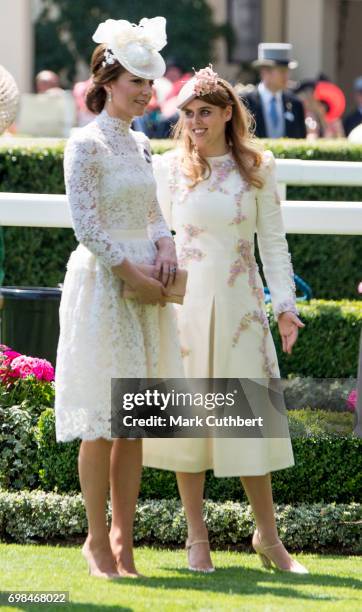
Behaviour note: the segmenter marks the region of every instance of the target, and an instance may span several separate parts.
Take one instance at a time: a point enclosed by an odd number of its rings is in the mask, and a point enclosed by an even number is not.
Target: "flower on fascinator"
[[[197,96],[201,96],[213,93],[217,90],[218,80],[218,74],[213,71],[211,63],[209,66],[199,70],[200,71],[195,72],[195,77],[194,77],[196,81],[194,87],[194,92]]]
[[[112,65],[114,64],[116,60],[111,50],[110,49],[106,49],[104,53],[104,61],[102,62],[102,66],[104,67],[107,65]]]

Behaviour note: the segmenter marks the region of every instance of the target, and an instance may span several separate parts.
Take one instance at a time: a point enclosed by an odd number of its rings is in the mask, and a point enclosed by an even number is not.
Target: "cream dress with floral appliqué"
[[[90,441],[99,438],[111,439],[111,377],[132,378],[177,377],[184,376],[173,306],[142,305],[135,300],[121,299],[122,281],[112,272],[112,267],[122,263],[125,258],[134,263],[154,263],[157,252],[156,243],[161,237],[171,236],[158,204],[148,139],[141,133],[132,131],[128,123],[109,116],[104,110],[94,121],[78,131],[69,139],[65,152],[65,181],[74,230],[80,244],[70,257],[64,282],[60,310],[60,333],[56,366],[56,430],[58,442],[79,438]]]
[[[154,171],[158,186],[158,196],[165,218],[175,232],[179,265],[188,269],[188,287],[184,305],[177,308],[178,324],[186,376],[198,378],[218,377],[223,378],[267,378],[280,376],[275,348],[266,314],[263,286],[254,254],[254,236],[256,232],[265,276],[269,287],[275,316],[285,311],[297,312],[292,267],[283,225],[275,177],[275,161],[271,152],[265,152],[263,161],[264,187],[259,189],[247,185],[241,177],[231,154],[208,158],[211,169],[211,176],[191,190],[180,168],[179,151],[174,151],[160,156],[154,156]],[[172,440],[144,440],[144,465],[180,471],[196,472],[210,468],[219,476],[259,475],[293,465],[293,455],[290,438],[250,439],[206,439],[195,438]]]

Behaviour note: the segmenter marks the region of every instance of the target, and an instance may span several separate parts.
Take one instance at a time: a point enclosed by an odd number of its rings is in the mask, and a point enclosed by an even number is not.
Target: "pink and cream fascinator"
[[[213,71],[211,63],[209,66],[199,70],[195,74],[189,81],[187,81],[180,91],[177,98],[177,108],[181,109],[194,98],[199,97],[213,93],[217,90],[219,75]]]

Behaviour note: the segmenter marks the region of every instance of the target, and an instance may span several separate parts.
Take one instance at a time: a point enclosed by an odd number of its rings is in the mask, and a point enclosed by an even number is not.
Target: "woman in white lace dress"
[[[128,22],[109,20],[99,26],[93,38],[98,44],[92,58],[93,85],[87,95],[87,105],[98,117],[70,138],[65,151],[65,181],[75,233],[80,244],[70,257],[65,278],[60,309],[60,333],[56,372],[56,429],[58,442],[80,438],[79,471],[82,492],[85,499],[89,531],[83,550],[92,574],[101,577],[137,575],[133,557],[133,521],[141,474],[142,451],[141,440],[111,439],[111,377],[142,378],[180,375],[182,364],[172,307],[164,304],[164,285],[172,281],[176,267],[174,244],[158,205],[148,140],[143,134],[129,129],[133,117],[142,115],[151,95],[152,79],[162,75],[166,65],[158,52],[166,43],[165,19],[159,18],[141,20],[139,27]],[[135,264],[157,264],[163,283],[143,276]],[[106,520],[106,507],[109,486],[116,503],[112,508],[112,527],[109,535]],[[120,298],[123,281],[135,289],[138,300],[127,300]]]
[[[271,292],[275,318],[278,322],[284,350],[290,353],[298,335],[298,328],[304,326],[297,315],[292,268],[283,226],[275,178],[275,161],[270,151],[264,153],[249,132],[249,118],[231,86],[209,68],[200,71],[184,86],[179,95],[181,147],[162,156],[155,156],[154,168],[159,190],[159,200],[170,227],[176,231],[176,242],[179,265],[188,268],[188,288],[183,307],[178,310],[178,321],[186,375],[191,378],[236,378],[267,379],[280,377],[275,349],[265,309],[263,286],[254,255],[254,236],[256,232],[266,280]],[[274,514],[270,472],[294,465],[290,438],[231,438],[215,437],[156,441],[144,440],[144,464],[152,467],[175,470],[188,521],[188,536],[189,564],[191,569],[212,570],[206,530],[202,515],[202,503],[205,469],[213,469],[217,477],[240,476],[254,513],[257,528],[253,537],[253,545],[267,566],[272,562],[282,569],[295,572],[306,572],[305,568],[290,556],[278,538]]]

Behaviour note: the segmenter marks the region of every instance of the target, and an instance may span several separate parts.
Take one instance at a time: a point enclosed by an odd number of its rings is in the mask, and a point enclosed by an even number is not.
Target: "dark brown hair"
[[[258,187],[262,187],[263,181],[260,175],[260,168],[262,161],[262,148],[253,135],[252,129],[253,125],[253,118],[239,98],[231,84],[218,77],[216,92],[196,97],[207,103],[224,109],[228,106],[232,106],[232,119],[226,123],[225,132],[226,140],[239,169],[240,174],[248,184]],[[175,127],[174,134],[175,138],[181,137],[183,149],[182,170],[191,182],[190,186],[193,187],[210,176],[211,169],[207,160],[203,158],[193,144],[184,127],[184,117],[182,112],[180,118]]]
[[[106,101],[107,93],[104,86],[117,78],[127,70],[116,60],[114,64],[107,64],[103,65],[105,58],[104,54],[107,47],[105,44],[100,44],[95,49],[92,55],[91,61],[92,83],[89,88],[86,95],[86,105],[89,110],[98,115],[103,109]]]

